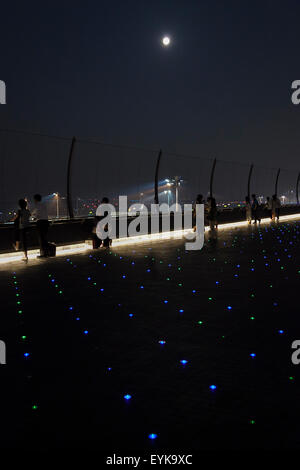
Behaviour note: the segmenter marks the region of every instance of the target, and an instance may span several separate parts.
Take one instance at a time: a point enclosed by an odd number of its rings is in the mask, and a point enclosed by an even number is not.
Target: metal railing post
[[[71,178],[72,158],[73,156],[76,139],[77,138],[73,137],[71,143],[68,160],[67,179],[67,201],[69,217],[69,218],[73,220],[74,216],[71,193]]]

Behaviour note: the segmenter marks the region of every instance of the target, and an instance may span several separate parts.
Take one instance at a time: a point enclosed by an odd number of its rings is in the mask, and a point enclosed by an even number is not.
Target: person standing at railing
[[[245,203],[246,219],[248,222],[248,224],[251,224],[252,216],[252,211],[251,204],[249,196],[246,196],[245,199]]]
[[[36,225],[39,243],[40,249],[40,253],[39,258],[43,258],[48,257],[48,245],[47,236],[49,227],[48,214],[47,208],[45,203],[42,199],[42,196],[39,194],[34,194],[34,202],[35,206],[32,212],[32,216],[36,219]]]
[[[268,195],[267,200],[265,206],[265,207],[267,214],[267,218],[268,216],[271,220],[272,218],[272,201]]]
[[[111,244],[111,239],[108,237],[103,240],[99,238],[96,231],[97,231],[97,225],[105,216],[106,218],[108,214],[107,210],[103,216],[95,216],[93,229],[92,230],[92,237],[93,249],[95,249],[105,247],[109,247]],[[107,197],[103,197],[101,203],[102,204],[109,204],[109,200]],[[107,224],[104,228],[105,231],[108,231],[108,226]]]
[[[24,254],[23,261],[28,261],[27,249],[27,234],[29,226],[29,222],[31,214],[27,207],[27,201],[24,199],[20,199],[18,203],[20,208],[17,212],[15,216],[12,220],[14,222],[15,232],[15,239],[14,248],[19,251],[20,247],[20,243],[22,243]]]
[[[272,219],[274,222],[276,218],[277,220],[278,222],[279,220],[280,210],[281,204],[279,199],[275,193],[272,197]]]
[[[218,224],[217,217],[218,213],[216,203],[216,201],[214,197],[208,197],[207,201],[208,203],[208,213],[207,218],[209,222],[210,229],[213,233],[214,231],[214,230],[218,228]]]
[[[254,220],[254,224],[256,224],[258,220],[259,224],[261,222],[261,218],[259,212],[260,210],[258,201],[255,194],[252,194],[252,217]]]
[[[197,204],[205,204],[205,199],[204,201],[203,196],[202,194],[198,194],[195,202],[193,206],[192,214],[193,226],[193,231],[196,231],[196,208]]]

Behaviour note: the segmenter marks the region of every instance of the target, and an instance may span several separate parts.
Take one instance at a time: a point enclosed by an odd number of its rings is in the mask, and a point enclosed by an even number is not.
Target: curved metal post
[[[216,161],[216,157],[213,162],[212,169],[211,168],[210,184],[210,197],[213,197],[213,182],[215,170],[217,159]]]
[[[255,165],[251,164],[248,176],[247,190],[247,194],[250,199],[250,186],[252,174],[254,166]]]
[[[159,167],[162,154],[162,150],[160,149],[157,160],[155,172],[155,176],[154,193],[154,200],[155,204],[159,204],[158,195],[158,181]]]
[[[278,187],[278,183],[280,172],[280,170],[281,172],[280,167],[277,172],[276,180],[275,185],[275,193],[273,194],[277,195]]]
[[[297,203],[299,206],[299,189],[300,175],[300,171],[298,174],[296,186],[296,197]]]
[[[73,137],[71,143],[69,155],[68,159],[67,180],[67,202],[68,208],[69,218],[72,219],[74,218],[74,214],[73,210],[71,194],[71,171],[72,159],[75,145],[76,139],[77,138]]]

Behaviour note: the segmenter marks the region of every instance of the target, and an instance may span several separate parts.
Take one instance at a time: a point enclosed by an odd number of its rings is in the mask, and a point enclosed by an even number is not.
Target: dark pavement
[[[221,449],[284,449],[300,447],[300,367],[291,363],[292,341],[300,338],[299,281],[300,277],[299,254],[300,222],[220,231],[216,242],[207,238],[203,251],[185,252],[184,241],[166,241],[95,251],[80,255],[6,265],[0,268],[1,299],[0,338],[7,344],[7,365],[0,365],[1,389],[1,448],[49,449],[65,448],[97,450],[100,455],[139,455],[167,450],[173,453]],[[151,433],[158,434],[155,440],[148,439]]]

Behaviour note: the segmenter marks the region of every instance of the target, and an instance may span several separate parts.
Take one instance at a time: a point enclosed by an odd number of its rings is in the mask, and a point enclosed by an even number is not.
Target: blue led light
[[[256,354],[255,353],[251,353],[250,356],[252,357],[256,357]]]
[[[185,311],[182,309],[180,309],[179,312],[182,313]]]
[[[166,342],[167,341],[161,340],[160,339],[159,344],[160,344],[164,345]]]
[[[164,300],[164,303],[167,304],[168,302],[168,300]]]
[[[227,309],[230,310],[232,309],[232,306],[227,306]]]
[[[209,389],[210,388],[212,390],[216,390],[217,386],[216,388],[216,385],[210,385]]]
[[[86,336],[88,334],[88,330],[84,330],[83,334],[84,333]]]
[[[25,358],[29,357],[30,354],[28,353],[24,353],[24,357],[27,357]]]
[[[127,395],[124,395],[124,399],[129,400],[133,397],[129,394],[125,394]]]
[[[186,360],[180,360],[180,363],[184,365],[188,363],[188,361]]]
[[[285,332],[283,330],[279,330],[278,332],[279,334],[283,334]]]
[[[148,438],[149,436],[149,439],[153,440],[157,438],[157,434],[153,433],[149,434]]]

